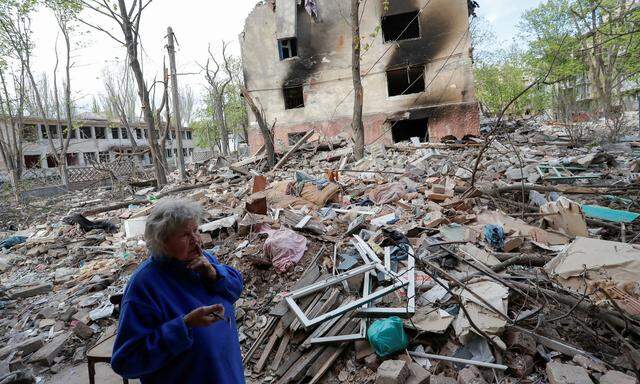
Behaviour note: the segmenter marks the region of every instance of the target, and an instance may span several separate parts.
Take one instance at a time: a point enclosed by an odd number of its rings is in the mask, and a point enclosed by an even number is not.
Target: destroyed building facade
[[[417,137],[424,141],[437,142],[448,135],[460,139],[469,134],[477,135],[479,130],[479,116],[474,87],[469,26],[469,18],[475,3],[464,0],[393,0],[388,2],[378,1],[361,6],[360,32],[362,37],[361,71],[363,78],[365,143],[377,142],[390,143]],[[277,0],[259,3],[248,17],[240,37],[245,83],[248,91],[262,109],[268,123],[276,125],[274,131],[276,147],[285,147],[293,144],[308,131],[314,129],[319,135],[334,136],[342,132],[350,132],[353,106],[352,53],[352,33],[349,21],[350,5],[349,1],[329,0],[318,2],[301,2],[297,0]],[[260,147],[263,140],[254,117],[250,112],[249,144],[254,151]]]
[[[115,122],[98,116],[88,115],[73,122],[78,125],[71,130],[71,138],[66,156],[67,165],[71,167],[82,167],[89,166],[93,163],[107,163],[120,159],[133,159],[134,153],[143,152],[143,165],[151,165],[151,160],[148,151],[148,136],[145,124],[139,123],[130,124],[131,132],[136,143],[137,149],[133,147],[128,131],[120,122]],[[25,178],[32,178],[52,174],[57,174],[57,163],[50,147],[44,120],[37,118],[24,118],[22,133],[23,169],[27,171]],[[66,136],[67,128],[67,122],[48,119],[49,128],[55,147],[58,151],[62,146],[61,134]],[[185,156],[191,156],[194,152],[195,143],[193,133],[190,129],[186,129],[181,132],[183,137],[183,152]],[[169,162],[173,162],[177,153],[177,144],[175,140],[175,131],[167,133],[165,154]],[[6,178],[7,170],[6,166],[0,157],[0,179]],[[0,119],[0,127],[7,138],[10,130],[5,122]]]

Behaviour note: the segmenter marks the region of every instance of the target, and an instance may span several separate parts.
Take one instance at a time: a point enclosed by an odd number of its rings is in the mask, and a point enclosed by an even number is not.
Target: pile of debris
[[[0,376],[45,376],[83,358],[84,353],[103,335],[113,331],[118,310],[112,298],[121,292],[132,271],[148,255],[142,237],[146,216],[159,198],[187,198],[201,202],[208,214],[200,228],[206,248],[245,275],[245,292],[237,304],[237,318],[248,382],[453,383],[516,382],[587,383],[634,383],[640,369],[640,247],[633,244],[640,238],[637,160],[631,143],[591,148],[571,148],[549,128],[533,130],[525,124],[505,140],[484,141],[476,138],[454,143],[402,143],[390,146],[371,144],[366,159],[351,161],[352,149],[345,138],[308,142],[309,134],[282,157],[274,170],[262,174],[263,153],[232,164],[220,157],[190,167],[188,183],[175,183],[161,190],[145,189],[119,203],[86,204],[46,223],[5,234],[6,248],[0,258],[1,359]]]

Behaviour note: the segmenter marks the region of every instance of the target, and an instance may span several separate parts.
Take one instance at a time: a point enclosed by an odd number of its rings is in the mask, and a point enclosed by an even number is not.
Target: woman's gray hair
[[[166,238],[177,230],[181,228],[189,221],[195,221],[198,225],[203,214],[203,209],[200,204],[186,200],[162,200],[156,203],[150,214],[147,218],[145,228],[145,240],[150,250],[155,253],[162,253],[164,250],[164,245]]]

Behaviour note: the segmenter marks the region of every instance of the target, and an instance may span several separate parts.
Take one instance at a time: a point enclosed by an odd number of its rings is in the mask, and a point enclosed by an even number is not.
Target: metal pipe
[[[506,370],[508,367],[504,365],[483,362],[458,358],[445,356],[429,354],[417,352],[409,351],[408,353],[412,356],[437,360],[447,361],[459,363],[484,367],[489,368],[502,370]]]

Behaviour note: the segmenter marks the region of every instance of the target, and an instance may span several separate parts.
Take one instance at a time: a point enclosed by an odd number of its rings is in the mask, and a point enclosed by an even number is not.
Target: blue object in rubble
[[[371,325],[367,331],[367,338],[378,356],[383,357],[388,356],[404,349],[408,346],[408,338],[404,330],[403,321],[398,317],[395,316],[384,319],[378,320],[371,324]]]
[[[630,223],[634,221],[639,217],[640,217],[640,213],[633,212],[620,210],[616,210],[605,207],[594,205],[582,205],[581,207],[583,212],[586,217],[593,218],[616,223]]]
[[[486,241],[496,250],[502,250],[504,246],[505,238],[504,230],[502,226],[496,225],[488,224],[484,226],[484,236]]]
[[[8,238],[1,241],[0,242],[0,248],[9,249],[16,245],[23,243],[27,240],[27,237],[23,236],[12,236]]]

